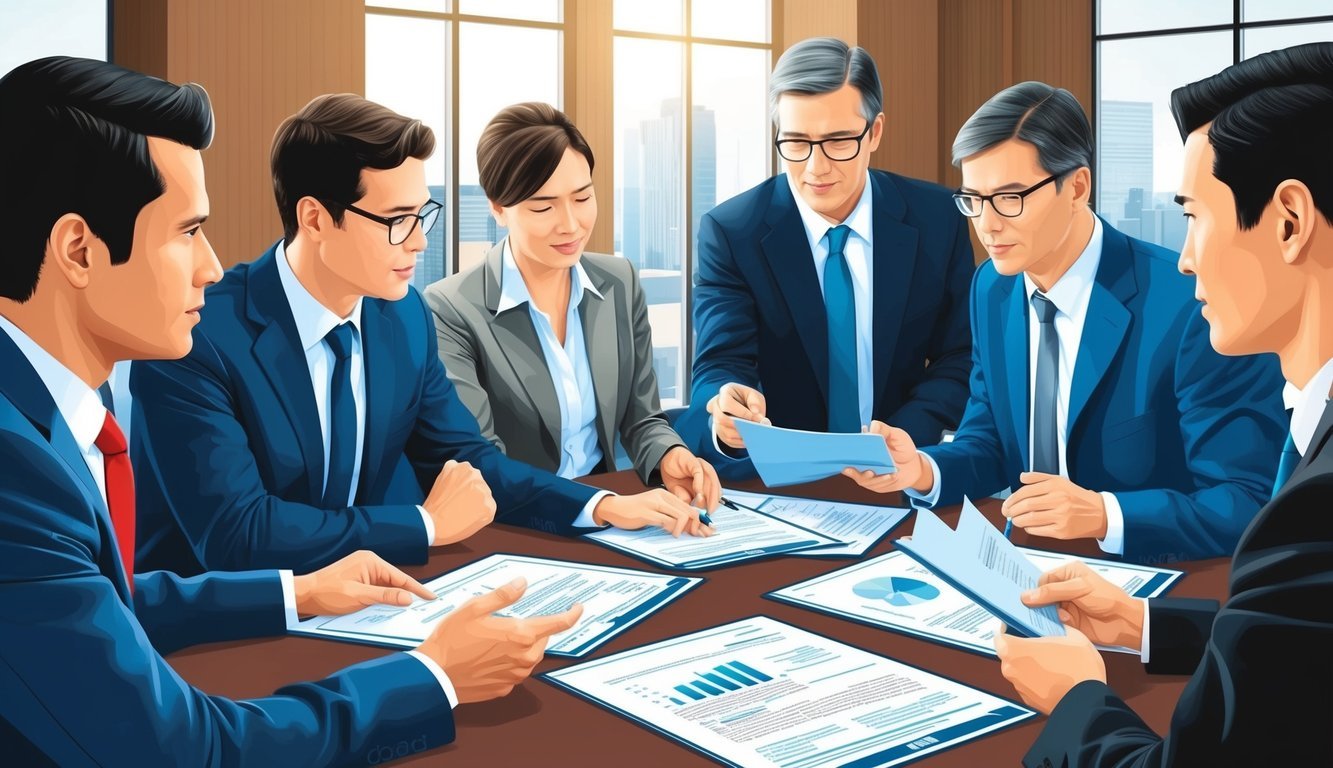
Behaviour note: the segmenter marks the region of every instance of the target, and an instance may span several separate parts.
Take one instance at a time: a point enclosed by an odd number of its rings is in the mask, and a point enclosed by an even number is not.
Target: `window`
[[[693,343],[690,303],[695,235],[700,217],[718,203],[764,180],[771,172],[770,132],[767,119],[766,90],[771,58],[769,4],[761,0],[720,3],[689,0],[647,3],[636,0],[615,0],[613,20],[614,33],[615,251],[637,267],[648,300],[659,394],[666,408],[687,403]]]
[[[1097,4],[1096,67],[1096,106],[1097,159],[1094,174],[1096,210],[1114,226],[1129,235],[1180,250],[1187,229],[1180,208],[1173,202],[1183,164],[1183,146],[1169,109],[1169,93],[1176,87],[1207,77],[1244,58],[1301,43],[1333,39],[1333,10],[1327,0],[1180,0],[1166,4],[1153,0],[1104,0]]]
[[[4,45],[0,47],[0,77],[25,62],[53,55],[62,55],[107,60],[109,51],[109,3],[105,0],[51,0],[38,3],[0,3],[0,29],[5,30]]]
[[[426,123],[436,133],[437,149],[427,163],[427,182],[432,197],[445,205],[444,222],[430,234],[413,282],[421,289],[449,274],[475,265],[505,233],[496,225],[480,187],[475,152],[480,134],[493,115],[505,106],[522,101],[543,101],[561,108],[563,87],[563,2],[557,0],[407,0],[368,0],[366,24],[366,97]]]

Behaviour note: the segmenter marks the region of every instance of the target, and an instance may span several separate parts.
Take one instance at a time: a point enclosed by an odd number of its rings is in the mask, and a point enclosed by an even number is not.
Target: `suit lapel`
[[[1104,379],[1109,368],[1118,355],[1124,342],[1132,317],[1125,303],[1138,292],[1132,255],[1126,237],[1103,222],[1103,246],[1073,373],[1071,387],[1066,437],[1072,435],[1087,404]]]
[[[829,361],[827,331],[827,315],[805,229],[785,175],[774,178],[771,200],[766,220],[770,229],[760,243],[791,314],[792,320],[814,372],[823,400],[827,403]]]
[[[600,276],[585,268],[591,280],[602,295],[600,299],[585,289],[580,308],[585,348],[590,365],[597,407],[597,420],[599,439],[604,456],[614,457],[614,423],[617,410],[619,374],[619,341],[617,329],[617,301],[615,285],[609,281],[598,280]]]
[[[871,293],[873,342],[873,392],[874,412],[880,412],[879,401],[890,372],[898,337],[903,332],[913,332],[902,327],[917,259],[918,231],[900,220],[907,207],[896,187],[871,170],[873,241],[872,260],[874,264],[873,284]]]
[[[305,353],[278,273],[275,245],[251,266],[247,275],[247,317],[261,330],[251,350],[260,369],[264,372],[295,432],[300,446],[307,476],[309,497],[312,501],[322,499],[324,454],[320,423]]]
[[[492,247],[485,261],[485,304],[492,316],[491,331],[513,374],[513,380],[522,384],[518,388],[524,392],[542,422],[552,445],[559,446],[561,429],[559,405],[550,373],[527,306],[509,308],[502,313],[498,312],[501,288],[501,259],[503,243]]]
[[[1329,441],[1333,436],[1333,402],[1325,406],[1324,412],[1307,449],[1293,472],[1293,477],[1307,467],[1315,457],[1325,449]]]
[[[1017,277],[1004,277],[1008,287],[1007,298],[1002,299],[1003,326],[999,335],[1003,348],[999,361],[1005,370],[1004,380],[1018,444],[1021,465],[1024,469],[1029,468],[1029,443],[1030,427],[1028,415],[1029,403],[1029,335],[1027,301],[1022,279]]]
[[[365,436],[362,465],[356,497],[365,497],[370,489],[376,488],[384,459],[388,458],[385,445],[390,424],[396,415],[395,408],[396,369],[400,361],[394,358],[400,343],[395,325],[384,314],[384,302],[367,298],[362,304],[361,322],[363,361],[366,380],[365,405]]]

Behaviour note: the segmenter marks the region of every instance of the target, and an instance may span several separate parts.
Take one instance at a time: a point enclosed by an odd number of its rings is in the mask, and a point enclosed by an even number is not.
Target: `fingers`
[[[850,478],[860,486],[874,492],[885,493],[900,490],[898,476],[894,474],[878,475],[868,470],[858,470],[849,467],[844,469],[841,474]]]
[[[493,591],[468,600],[455,611],[454,615],[464,618],[476,618],[490,615],[516,602],[523,594],[527,586],[525,578],[520,577]]]
[[[543,639],[572,628],[583,614],[583,604],[576,604],[563,613],[528,618],[523,620],[526,628],[534,634],[537,639]]]
[[[1039,579],[1039,585],[1070,580],[1083,577],[1093,572],[1084,562],[1076,560],[1068,562],[1042,573]]]
[[[358,605],[365,606],[380,604],[402,607],[410,605],[413,600],[413,594],[403,589],[392,587],[354,582],[348,582],[343,587],[344,594]]]
[[[377,585],[393,587],[426,600],[435,600],[438,596],[415,579],[375,555],[376,562],[371,574],[371,582]]]
[[[1038,472],[1024,472],[1020,474],[1019,481],[1025,485],[1030,485],[1042,483],[1048,481],[1061,479],[1061,475],[1056,475]]]
[[[698,522],[698,510],[668,493],[655,492],[647,496],[649,509],[668,519],[657,522],[674,536],[678,537],[685,531],[686,527],[691,521]]]
[[[1077,578],[1072,580],[1046,583],[1026,592],[1021,595],[1022,602],[1028,606],[1035,607],[1064,602],[1072,602],[1087,595],[1091,591],[1091,587],[1083,578]]]
[[[706,511],[711,512],[715,511],[720,504],[721,492],[721,483],[714,467],[706,461],[699,459],[703,476],[703,487],[701,491],[702,498],[700,502]]]

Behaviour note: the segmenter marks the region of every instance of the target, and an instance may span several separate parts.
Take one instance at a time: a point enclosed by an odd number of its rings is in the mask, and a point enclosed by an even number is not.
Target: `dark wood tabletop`
[[[850,565],[855,560],[784,557],[734,565],[695,574],[707,577],[704,583],[582,659],[547,657],[531,678],[502,700],[462,706],[455,713],[457,736],[454,744],[393,763],[397,765],[487,766],[678,767],[715,765],[711,759],[537,678],[535,674],[761,613],[1016,701],[1018,696],[1001,674],[994,658],[764,599],[764,593]],[[170,655],[170,663],[185,679],[208,693],[236,698],[263,697],[285,684],[321,678],[345,666],[394,652],[369,646],[298,637],[204,645]],[[596,544],[495,524],[461,544],[434,549],[427,564],[404,569],[423,581],[497,551],[642,569],[652,568],[643,562]],[[1107,682],[1159,733],[1164,732],[1187,677],[1147,675],[1136,655],[1106,653]],[[985,766],[1018,764],[1046,721],[1039,717],[915,762],[913,766]],[[1172,589],[1171,596],[1224,598],[1229,561],[1222,559],[1168,564],[1187,573]],[[865,492],[845,478],[835,477],[815,483],[781,488],[778,494],[901,506],[900,498]],[[1066,542],[1027,535],[1015,528],[1014,544],[1101,557],[1093,541]],[[584,478],[586,483],[626,494],[644,489],[632,471]],[[893,539],[911,533],[911,516],[864,557],[872,557],[893,550]],[[977,506],[993,521],[1001,520],[998,500],[987,500]],[[957,522],[958,508],[942,510],[941,517],[952,526]],[[757,482],[729,484],[739,490],[764,490]]]

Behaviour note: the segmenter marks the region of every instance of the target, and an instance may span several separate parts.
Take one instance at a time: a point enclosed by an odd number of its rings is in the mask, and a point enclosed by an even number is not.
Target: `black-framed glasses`
[[[387,227],[390,245],[400,245],[410,237],[419,221],[424,235],[429,233],[435,224],[443,207],[441,203],[429,199],[416,214],[403,214],[391,217],[385,217],[365,211],[352,204],[333,201],[321,201],[328,205],[336,205]]]
[[[1016,217],[1022,214],[1026,197],[1041,188],[1067,174],[1068,172],[1054,174],[1035,184],[1021,191],[983,195],[958,191],[953,194],[953,198],[959,211],[968,218],[980,217],[985,202],[989,202],[996,214],[1006,217]]]
[[[817,145],[829,160],[841,162],[850,161],[859,155],[862,141],[872,126],[874,121],[868,121],[862,132],[857,137],[838,137],[812,141],[804,139],[778,139],[773,142],[781,158],[791,162],[803,162],[810,158]]]

